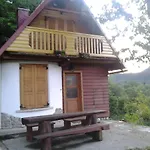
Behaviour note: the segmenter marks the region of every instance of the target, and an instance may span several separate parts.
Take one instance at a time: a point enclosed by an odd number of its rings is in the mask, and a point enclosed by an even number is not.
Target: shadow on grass
[[[64,137],[56,138],[53,140],[52,145],[54,150],[64,150],[70,148],[74,148],[79,147],[85,144],[89,144],[93,142],[95,142],[92,138],[86,135],[79,135],[77,136],[68,136]],[[27,146],[29,148],[36,149],[40,149],[40,143],[36,143],[38,142],[34,143],[33,143]]]

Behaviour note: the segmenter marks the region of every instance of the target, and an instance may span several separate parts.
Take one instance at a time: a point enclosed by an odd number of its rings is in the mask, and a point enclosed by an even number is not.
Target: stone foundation
[[[17,128],[21,128],[22,127],[21,118],[17,118],[13,116],[3,113],[1,113],[1,128],[4,129]]]

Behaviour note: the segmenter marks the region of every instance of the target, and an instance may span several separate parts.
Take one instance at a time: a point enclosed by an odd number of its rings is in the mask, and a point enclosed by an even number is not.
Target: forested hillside
[[[116,119],[122,119],[129,122],[137,124],[145,125],[149,125],[150,127],[150,84],[145,85],[145,84],[138,83],[134,82],[131,82],[120,84],[110,82],[109,85],[110,106],[111,118]]]
[[[129,73],[125,74],[127,73],[122,74],[118,74],[112,75],[110,76],[110,80],[116,83],[120,83],[133,81],[136,82],[146,84],[150,84],[150,68],[147,69],[139,73]]]

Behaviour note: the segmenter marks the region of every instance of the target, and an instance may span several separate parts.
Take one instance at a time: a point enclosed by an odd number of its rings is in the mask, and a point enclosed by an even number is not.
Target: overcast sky
[[[92,6],[92,11],[94,15],[95,15],[99,13],[101,13],[102,9],[101,9],[104,4],[108,4],[111,0],[85,0],[89,6]],[[129,62],[125,63],[126,66],[130,73],[131,72],[139,72],[149,67],[149,65],[148,64],[138,63],[137,63],[133,61],[134,62]],[[126,37],[120,37],[116,43],[117,44],[113,45],[118,50],[122,48],[127,44],[132,46],[132,44],[128,38],[128,34]],[[137,10],[134,5],[132,5],[131,3],[130,8],[125,6],[128,6],[125,4],[129,1],[127,0],[119,0],[124,6],[129,13],[130,11],[133,15],[137,16],[139,12]],[[116,22],[117,25],[119,29],[124,28],[124,26],[126,23],[126,21],[122,20],[120,20]],[[106,32],[108,31],[104,28],[103,28],[107,37],[111,37],[113,34],[113,32]],[[124,58],[124,54],[123,55],[122,53],[121,58]]]

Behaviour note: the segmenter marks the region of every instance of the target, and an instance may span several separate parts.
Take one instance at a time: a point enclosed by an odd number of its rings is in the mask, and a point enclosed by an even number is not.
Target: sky
[[[108,4],[111,0],[85,0],[89,7],[93,6],[92,7],[91,9],[92,11],[95,16],[99,13],[101,13],[102,9],[101,8],[104,4]],[[138,63],[134,61],[130,62],[128,62],[124,63],[129,72],[133,73],[140,72],[148,68],[149,66],[148,64]],[[128,35],[125,37],[121,37],[115,42],[113,46],[119,51],[121,48],[125,47],[126,44],[130,45],[132,48],[132,44],[128,37]],[[130,5],[130,8],[127,7],[126,9],[133,14],[134,13],[135,17],[137,14],[137,17],[139,12],[138,12],[134,5]],[[126,23],[126,21],[122,20],[120,20],[116,22],[115,23],[119,29],[125,28],[124,27],[124,26]],[[110,38],[113,34],[113,32],[107,32],[106,28],[104,26],[103,29],[107,37]],[[126,4],[128,0],[119,0],[121,3],[122,4],[126,7]],[[122,59],[126,58],[125,57],[123,52],[120,57]]]

